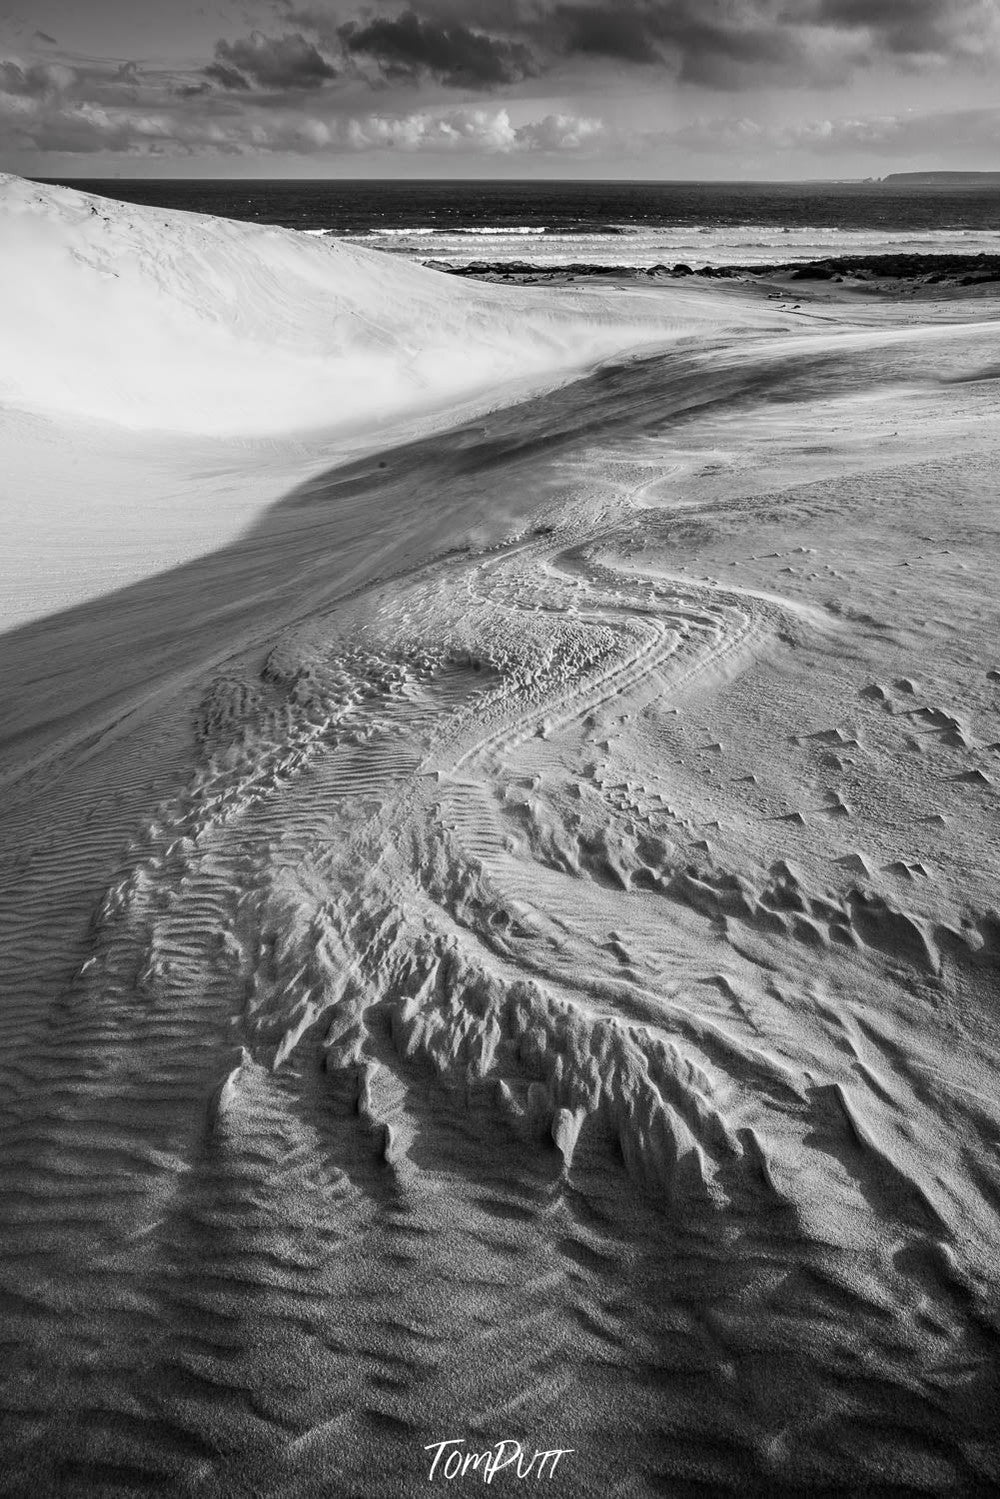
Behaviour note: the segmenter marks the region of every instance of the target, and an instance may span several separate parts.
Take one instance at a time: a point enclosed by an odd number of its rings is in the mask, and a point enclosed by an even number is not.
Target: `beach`
[[[429,1476],[438,1443],[564,1455],[530,1477],[553,1495],[988,1493],[1000,1485],[998,1403],[1000,633],[997,398],[1000,283],[951,273],[703,276],[451,274],[300,233],[137,206],[4,178],[2,412],[5,632],[0,643],[1,1257],[4,1482],[9,1493],[400,1496],[483,1483],[482,1469]]]

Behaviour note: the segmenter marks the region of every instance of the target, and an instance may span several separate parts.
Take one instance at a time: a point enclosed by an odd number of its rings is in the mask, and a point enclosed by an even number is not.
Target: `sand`
[[[996,388],[1000,327],[994,302],[802,289],[798,306],[751,289],[682,283],[643,288],[616,325],[625,355],[569,381],[565,362],[539,394],[431,426],[375,453],[363,411],[347,435],[365,454],[316,469],[212,548],[186,560],[7,631],[1,646],[2,1132],[0,1171],[6,1493],[397,1496],[485,1482],[429,1474],[435,1443],[568,1451],[538,1484],[558,1495],[991,1493],[1000,1483],[997,1415],[1000,1069],[997,805],[1000,737]],[[575,316],[572,289],[495,288],[509,320]],[[421,294],[449,299],[485,289],[422,271]],[[660,342],[636,355],[638,309]],[[601,356],[577,343],[578,370]]]
[[[582,285],[567,296],[456,284],[397,257],[279,229],[131,205],[0,174],[0,519],[7,544],[0,555],[0,626],[10,626],[129,584],[229,541],[304,478],[342,459],[454,425],[458,419],[543,391],[624,350],[675,345],[731,317],[731,308],[699,298],[631,297]]]

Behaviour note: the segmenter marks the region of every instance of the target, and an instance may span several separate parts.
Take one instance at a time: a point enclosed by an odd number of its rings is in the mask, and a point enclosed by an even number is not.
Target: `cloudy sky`
[[[23,0],[0,8],[0,169],[38,175],[657,177],[753,179],[875,176],[915,168],[1000,168],[1000,119],[996,83],[1000,52],[1000,0],[360,0]]]

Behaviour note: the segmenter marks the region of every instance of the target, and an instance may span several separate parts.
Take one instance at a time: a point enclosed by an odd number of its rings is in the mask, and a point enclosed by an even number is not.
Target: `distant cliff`
[[[925,171],[896,173],[888,175],[881,180],[885,183],[917,184],[966,185],[972,186],[993,185],[1000,185],[1000,170],[996,171]]]

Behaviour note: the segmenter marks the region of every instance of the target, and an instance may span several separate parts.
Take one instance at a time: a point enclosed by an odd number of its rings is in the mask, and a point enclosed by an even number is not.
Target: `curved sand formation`
[[[424,1491],[428,1444],[461,1436],[477,1451],[514,1435],[532,1449],[573,1448],[548,1484],[555,1494],[985,1492],[1000,1479],[997,1431],[998,877],[995,826],[999,730],[992,378],[963,378],[998,364],[997,323],[928,327],[884,307],[874,328],[754,331],[603,370],[574,385],[310,480],[225,550],[6,636],[2,673],[10,708],[1,745],[5,976],[1,1276],[8,1310],[2,1400],[11,1492],[398,1495]]]
[[[0,175],[0,310],[5,336],[0,362],[0,400],[20,410],[107,422],[140,430],[220,436],[268,435],[313,429],[347,430],[437,408],[509,381],[552,376],[635,345],[648,344],[705,324],[696,304],[626,308],[580,293],[574,299],[513,296],[503,288],[458,286],[407,261],[343,242],[324,242],[293,231],[122,203],[81,192]]]
[[[393,256],[278,229],[132,205],[0,174],[0,515],[6,542],[0,561],[0,625],[7,627],[127,585],[228,542],[305,477],[343,459],[453,424],[463,416],[539,392],[630,348],[666,346],[733,325],[733,307],[703,296],[628,298],[586,287],[568,295],[463,285]],[[740,315],[748,327],[773,323],[773,316],[748,306]]]

